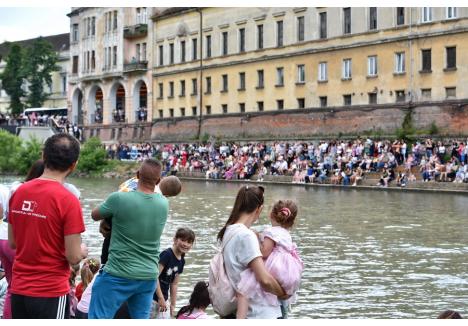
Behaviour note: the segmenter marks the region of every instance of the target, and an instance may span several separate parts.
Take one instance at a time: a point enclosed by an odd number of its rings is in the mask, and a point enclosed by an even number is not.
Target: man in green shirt
[[[115,192],[110,195],[103,204],[93,210],[91,215],[94,220],[111,219],[112,223],[112,235],[109,250],[109,257],[107,263],[94,282],[88,317],[111,319],[123,302],[127,301],[130,317],[136,319],[149,318],[152,301],[152,296],[156,288],[158,273],[160,239],[167,219],[168,209],[168,201],[163,195],[154,192],[155,186],[159,183],[161,174],[161,165],[157,160],[149,159],[143,162],[137,174],[139,180],[137,190],[133,192]]]

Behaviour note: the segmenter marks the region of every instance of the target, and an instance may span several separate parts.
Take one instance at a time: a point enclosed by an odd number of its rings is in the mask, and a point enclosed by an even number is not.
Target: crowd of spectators
[[[392,183],[403,186],[418,179],[426,181],[468,182],[468,147],[464,141],[451,140],[442,142],[429,139],[417,141],[413,144],[409,144],[403,140],[376,140],[359,138],[351,141],[337,140],[327,141],[252,143],[192,144],[160,144],[153,146],[149,143],[131,145],[125,144],[108,146],[108,153],[110,158],[138,160],[153,156],[160,158],[164,165],[166,174],[176,174],[180,171],[185,172],[202,172],[207,179],[252,179],[262,181],[265,175],[286,175],[292,177],[292,183],[326,183],[348,185],[358,185],[368,173],[377,174],[378,185],[384,187]]]
[[[0,125],[23,126],[51,126],[51,122],[55,126],[61,127],[65,127],[68,122],[66,115],[48,115],[47,113],[41,114],[37,114],[35,112],[28,114],[22,113],[16,116],[11,116],[8,114],[4,114],[0,113]]]
[[[130,160],[131,161],[142,161],[148,158],[154,157],[156,153],[155,149],[156,148],[149,143],[134,144],[120,143],[121,144],[114,143],[105,146],[106,151],[108,159],[116,159],[124,161]]]
[[[10,114],[6,113],[5,114],[1,113],[0,114],[0,125],[21,126],[26,126],[30,124],[28,117],[24,114],[22,113],[17,116],[11,116]]]
[[[179,171],[197,171],[204,172],[207,178],[240,179],[249,179],[256,174],[261,181],[265,175],[291,175],[294,183],[327,183],[349,185],[357,185],[366,173],[375,172],[381,173],[379,185],[386,186],[395,179],[402,186],[416,179],[413,173],[415,165],[420,171],[423,180],[456,181],[466,181],[466,167],[467,149],[464,143],[452,143],[448,146],[451,153],[447,156],[447,147],[441,143],[435,144],[429,139],[423,143],[417,141],[409,152],[405,141],[378,141],[357,139],[353,141],[308,142],[282,143],[278,142],[273,144],[253,143],[243,145],[233,144],[224,144],[218,147],[211,144],[203,145],[167,145],[162,148],[161,155],[167,171],[173,173]],[[397,175],[395,171],[398,166],[402,166],[404,170]]]

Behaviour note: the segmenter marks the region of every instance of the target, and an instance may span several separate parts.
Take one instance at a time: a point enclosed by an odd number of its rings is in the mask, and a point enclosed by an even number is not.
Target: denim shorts
[[[127,301],[129,313],[132,319],[148,319],[150,315],[153,295],[156,288],[156,280],[135,280],[114,276],[101,270],[95,280],[92,290],[92,295],[88,315],[88,319],[112,319],[117,311],[124,302]]]

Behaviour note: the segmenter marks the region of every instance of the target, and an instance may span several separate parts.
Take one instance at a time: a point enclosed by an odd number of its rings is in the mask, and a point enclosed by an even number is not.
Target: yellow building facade
[[[366,105],[389,105],[396,103],[443,102],[449,100],[468,98],[468,63],[465,54],[468,49],[468,8],[379,8],[210,8],[192,9],[186,8],[167,10],[153,16],[153,32],[155,40],[153,44],[153,121],[160,118],[252,112]]]

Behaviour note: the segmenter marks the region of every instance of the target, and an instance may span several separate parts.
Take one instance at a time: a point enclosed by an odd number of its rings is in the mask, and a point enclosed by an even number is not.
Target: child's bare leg
[[[239,319],[245,319],[247,315],[248,311],[249,303],[248,298],[239,293],[236,293],[237,299],[237,311],[236,318]]]

